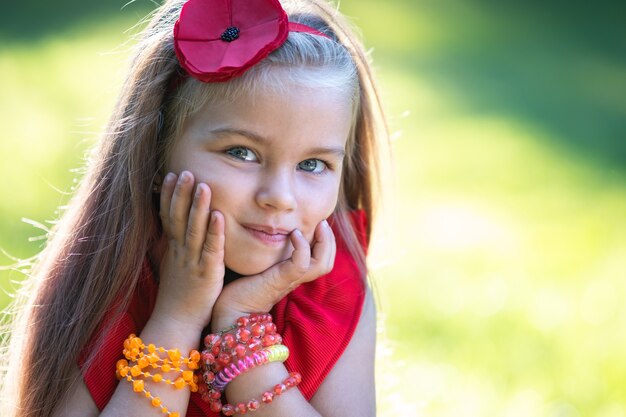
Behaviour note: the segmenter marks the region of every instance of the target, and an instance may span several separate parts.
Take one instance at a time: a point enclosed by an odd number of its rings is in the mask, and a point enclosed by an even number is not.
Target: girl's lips
[[[264,231],[250,226],[244,225],[244,227],[252,236],[261,241],[265,243],[272,244],[278,244],[283,243],[288,240],[288,233],[283,231],[277,231],[274,233]]]

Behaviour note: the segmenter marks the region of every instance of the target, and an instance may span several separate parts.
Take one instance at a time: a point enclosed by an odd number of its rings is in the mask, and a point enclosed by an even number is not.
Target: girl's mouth
[[[256,225],[243,225],[244,228],[254,237],[264,243],[271,244],[278,244],[283,243],[287,241],[289,237],[289,232],[284,231],[286,230],[276,229],[271,227]]]

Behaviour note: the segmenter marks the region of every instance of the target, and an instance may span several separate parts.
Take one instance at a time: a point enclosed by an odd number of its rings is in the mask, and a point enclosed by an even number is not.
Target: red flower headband
[[[288,21],[288,17],[278,0],[189,0],[183,6],[179,18],[174,27],[174,41],[175,51],[180,64],[192,77],[204,82],[226,81],[242,74],[282,45],[287,38],[289,31],[310,33],[321,36],[328,37],[321,32],[308,26]]]

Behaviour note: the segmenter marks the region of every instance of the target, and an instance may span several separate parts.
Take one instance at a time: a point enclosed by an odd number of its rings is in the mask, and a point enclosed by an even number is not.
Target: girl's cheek
[[[220,201],[228,201],[234,198],[233,192],[238,188],[233,186],[233,184],[239,184],[240,180],[235,178],[229,181],[214,175],[208,175],[207,174],[197,177],[199,182],[201,181],[207,184],[211,190],[211,209],[219,209]]]
[[[333,204],[332,209],[328,209],[322,210],[315,216],[315,220],[308,224],[307,225],[303,232],[305,237],[310,244],[314,243],[315,237],[315,231],[319,225],[322,221],[327,219],[333,214],[335,206]]]

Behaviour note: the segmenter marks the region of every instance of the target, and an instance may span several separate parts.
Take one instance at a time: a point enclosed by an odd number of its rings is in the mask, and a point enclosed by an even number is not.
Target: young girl
[[[254,412],[259,416],[366,416],[375,414],[374,372],[375,314],[371,293],[366,283],[365,260],[377,194],[379,145],[387,143],[382,115],[364,50],[337,12],[321,0],[168,0],[158,9],[142,37],[114,113],[78,191],[53,233],[26,286],[29,297],[14,326],[9,370],[4,386],[8,401],[4,416],[213,416]]]

